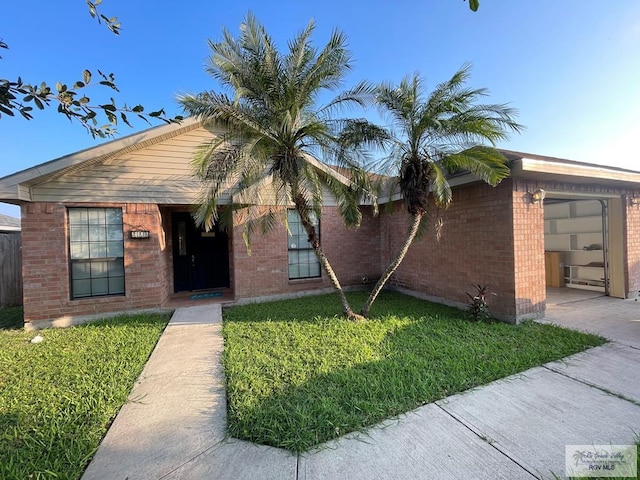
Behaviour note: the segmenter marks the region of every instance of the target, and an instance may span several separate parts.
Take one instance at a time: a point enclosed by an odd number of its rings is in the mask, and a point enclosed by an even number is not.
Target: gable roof
[[[150,128],[137,133],[120,138],[43,163],[4,177],[0,179],[0,200],[15,203],[22,201],[32,201],[30,187],[44,183],[79,169],[100,163],[162,142],[194,129],[202,124],[191,117],[184,120],[179,124],[169,124]]]
[[[190,163],[197,148],[204,142],[213,138],[222,132],[206,126],[194,118],[187,118],[179,124],[161,125],[32,167],[0,179],[0,201],[19,204],[24,202],[39,201],[87,202],[92,201],[173,204],[194,204],[197,200],[201,184],[193,177]],[[630,170],[508,150],[500,150],[509,160],[512,177],[529,178],[580,183],[614,184],[637,188],[640,184],[640,172]],[[308,162],[343,183],[350,181],[339,167],[330,166],[308,155]],[[462,172],[450,177],[450,184],[454,186],[477,182],[477,178],[467,173]],[[234,195],[239,193],[237,186],[231,185],[220,203],[231,202]],[[378,200],[383,203],[399,196],[393,194]]]
[[[35,166],[0,179],[0,200],[9,203],[20,203],[34,201],[44,201],[87,202],[91,201],[156,203],[163,204],[191,204],[196,203],[201,186],[192,173],[191,160],[199,146],[223,132],[205,125],[200,121],[190,117],[178,124],[162,125],[87,149]],[[345,184],[351,182],[341,173],[307,154],[306,159],[311,165]],[[231,202],[233,195],[238,193],[237,185],[230,185],[221,202]]]

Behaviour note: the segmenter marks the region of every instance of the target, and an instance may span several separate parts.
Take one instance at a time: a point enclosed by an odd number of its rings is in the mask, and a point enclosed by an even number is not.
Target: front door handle
[[[195,266],[195,255],[191,255],[192,268],[193,267]]]

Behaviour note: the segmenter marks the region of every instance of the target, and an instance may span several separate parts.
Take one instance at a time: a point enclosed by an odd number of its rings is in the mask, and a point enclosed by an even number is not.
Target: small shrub
[[[467,294],[471,300],[469,307],[469,314],[474,321],[488,321],[492,319],[488,306],[487,299],[488,295],[497,295],[494,293],[489,293],[489,285],[479,285],[475,285],[476,291],[475,295],[468,293]]]

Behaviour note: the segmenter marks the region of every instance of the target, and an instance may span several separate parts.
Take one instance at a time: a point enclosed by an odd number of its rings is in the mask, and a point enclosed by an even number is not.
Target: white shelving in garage
[[[563,281],[565,287],[579,288],[600,291],[604,291],[605,285],[602,214],[602,208],[600,202],[596,200],[581,200],[566,202],[545,204],[545,252],[561,252]]]

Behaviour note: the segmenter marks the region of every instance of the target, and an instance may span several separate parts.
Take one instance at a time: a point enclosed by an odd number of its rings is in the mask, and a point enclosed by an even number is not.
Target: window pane
[[[72,208],[74,209],[69,209],[68,213],[69,221],[70,225],[82,225],[87,223],[87,209],[83,208]]]
[[[299,263],[299,252],[297,251],[290,251],[288,252],[289,256],[289,262],[288,260],[289,265],[291,265]]]
[[[298,278],[300,277],[298,265],[289,265],[289,278],[291,279]]]
[[[71,243],[70,248],[70,255],[72,259],[84,259],[89,258],[89,245],[85,243]]]
[[[73,291],[72,293],[74,298],[82,297],[91,296],[91,281],[87,279],[88,280],[74,280],[72,283],[72,287]]]
[[[89,227],[89,241],[93,242],[98,241],[106,240],[106,231],[104,227],[105,226],[93,226],[93,225]]]
[[[301,279],[302,278],[308,277],[310,276],[310,272],[309,265],[307,264],[301,264],[299,267],[299,271]]]
[[[88,223],[91,225],[105,225],[105,209],[97,208],[89,208],[88,211]]]
[[[122,210],[119,208],[110,208],[106,210],[106,222],[111,225],[122,225],[123,222],[122,217]]]
[[[120,276],[124,277],[125,272],[124,271],[124,262],[122,258],[118,258],[120,259],[112,260],[108,261],[108,266],[109,276],[112,277]]]
[[[296,240],[297,242],[298,248],[308,248],[310,244],[308,240],[308,235],[306,234],[301,234],[303,235],[298,235]]]
[[[320,275],[320,267],[319,263],[312,263],[314,264],[310,264],[310,272],[309,276],[312,277],[319,277]]]
[[[90,278],[90,262],[72,262],[72,277],[77,280]]]
[[[73,242],[83,241],[87,241],[89,237],[88,231],[85,226],[70,226],[70,240]]]
[[[178,256],[187,256],[186,241],[186,222],[178,222]]]
[[[91,292],[93,296],[102,295],[106,295],[109,293],[108,288],[108,278],[101,278],[99,279],[91,279]]]
[[[106,235],[108,240],[120,240],[120,242],[123,238],[122,226],[120,225],[109,225],[107,229],[107,231]]]
[[[95,258],[105,258],[107,255],[107,249],[106,242],[101,242],[99,243],[92,243],[89,245],[90,253],[90,258],[94,259]]]
[[[107,277],[108,270],[107,267],[107,262],[99,262],[93,261],[95,262],[91,262],[91,277],[94,278],[98,278]]]
[[[313,253],[307,250],[305,250],[299,252],[299,263],[304,264],[308,264]]]
[[[109,278],[108,285],[109,283],[109,294],[124,294],[124,277],[117,277],[115,278]]]
[[[117,241],[115,242],[107,242],[107,257],[122,257],[123,255],[123,242],[121,241]]]

